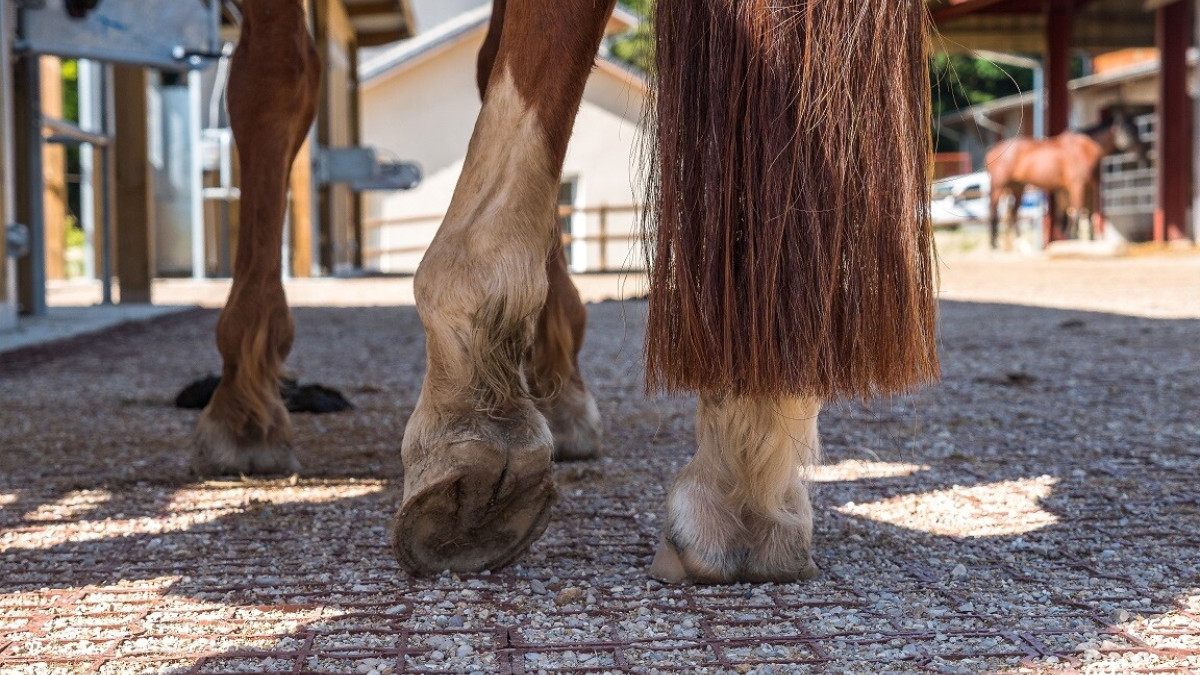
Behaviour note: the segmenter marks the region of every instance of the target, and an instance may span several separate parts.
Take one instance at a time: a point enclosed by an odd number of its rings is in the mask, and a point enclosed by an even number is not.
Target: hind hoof
[[[767,516],[747,512],[741,504],[730,503],[725,493],[682,475],[668,498],[668,510],[665,532],[649,570],[650,577],[669,583],[723,584],[747,582],[789,582],[811,579],[820,572],[811,559],[812,520],[807,494],[798,484],[790,501],[791,509]]]
[[[594,399],[590,393],[580,385],[578,389],[562,395],[547,409],[543,411],[554,439],[554,451],[553,460],[558,461],[582,461],[600,457],[603,433],[600,415]]]
[[[557,497],[551,470],[551,443],[543,421],[537,433],[531,435],[502,428],[456,434],[460,439],[428,445],[429,450],[405,447],[405,496],[393,524],[393,548],[400,563],[415,574],[431,574],[444,571],[473,572],[502,568],[517,559],[546,530],[551,506]]]
[[[200,418],[192,438],[192,454],[191,467],[194,474],[201,477],[228,475],[266,475],[293,474],[299,471],[300,465],[293,452],[287,433],[274,434],[282,438],[273,442],[270,438],[248,441],[239,439],[223,424],[216,420],[206,411]]]

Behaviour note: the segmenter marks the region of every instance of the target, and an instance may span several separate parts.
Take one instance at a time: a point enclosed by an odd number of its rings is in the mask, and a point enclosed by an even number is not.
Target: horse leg
[[[294,327],[281,282],[281,251],[286,189],[290,166],[314,118],[320,69],[319,59],[307,28],[302,0],[250,0],[244,4],[243,32],[232,62],[228,92],[228,105],[233,132],[238,144],[244,188],[239,210],[241,223],[232,288],[217,325],[217,345],[223,361],[221,382],[200,418],[193,437],[193,469],[200,474],[295,472],[299,468],[291,449],[291,424],[279,393],[278,380],[293,339]]]
[[[652,576],[672,583],[689,579],[700,583],[785,581],[810,578],[818,573],[810,555],[812,535],[812,509],[806,482],[807,472],[820,458],[817,425],[820,403],[817,399],[717,397],[705,394],[699,401],[697,419],[697,452],[680,473],[668,496],[665,533],[650,569]]]
[[[1025,184],[1015,184],[1011,187],[1012,199],[1009,209],[1006,227],[1006,234],[1009,240],[1009,247],[1010,251],[1015,241],[1020,235],[1020,227],[1019,212],[1025,189]]]
[[[923,3],[849,0],[802,3],[731,3],[726,0],[658,0],[656,7],[656,116],[652,121],[655,154],[647,206],[655,226],[645,361],[649,388],[670,392],[699,391],[696,452],[668,493],[664,534],[650,573],[667,581],[782,581],[812,577],[812,511],[804,477],[818,455],[817,416],[824,400],[906,390],[937,375],[931,224],[919,216],[928,197],[927,17]]]
[[[991,189],[989,194],[990,210],[990,245],[992,250],[997,250],[999,247],[999,204],[1004,194],[1004,187],[994,185]]]
[[[554,439],[555,460],[581,460],[595,457],[599,452],[602,433],[599,413],[594,399],[584,384],[578,368],[578,355],[583,343],[587,314],[576,288],[571,280],[561,242],[557,240],[547,265],[548,289],[546,301],[537,321],[529,375],[531,390],[537,401],[539,409],[545,416]]]
[[[577,356],[583,344],[587,315],[577,290],[570,277],[561,238],[556,236],[553,243],[553,249],[546,263],[547,297],[537,322],[531,360],[526,374],[539,409],[545,416],[554,439],[555,460],[580,460],[594,457],[599,453],[602,431],[598,409],[579,372]],[[496,60],[503,31],[506,0],[495,0],[489,29],[478,56],[477,83],[481,97],[486,97],[487,86]],[[558,221],[553,217],[553,228],[557,231]]]
[[[561,3],[551,0],[529,0],[495,7],[504,13],[492,23],[503,28],[495,45],[483,103],[459,182],[445,218],[413,281],[417,306],[427,334],[427,368],[420,398],[405,431],[401,456],[405,469],[404,498],[393,524],[393,547],[400,562],[414,572],[471,571],[500,567],[514,560],[544,530],[556,493],[550,470],[554,443],[545,417],[537,409],[526,374],[537,322],[549,292],[546,264],[558,233],[554,216],[560,173],[576,111],[614,1]]]

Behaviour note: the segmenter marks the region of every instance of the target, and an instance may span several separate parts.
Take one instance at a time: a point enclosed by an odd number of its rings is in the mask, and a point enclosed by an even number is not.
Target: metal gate
[[[1154,217],[1157,198],[1157,114],[1147,114],[1134,119],[1141,139],[1149,149],[1147,153],[1149,166],[1139,166],[1136,155],[1132,152],[1118,153],[1102,158],[1100,166],[1100,181],[1101,211],[1104,216],[1108,227],[1114,228],[1127,241],[1143,241],[1152,237]]]

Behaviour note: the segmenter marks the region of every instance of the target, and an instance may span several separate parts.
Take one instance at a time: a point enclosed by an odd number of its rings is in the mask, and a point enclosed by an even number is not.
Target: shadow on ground
[[[827,461],[816,488],[819,579],[805,584],[720,587],[662,587],[643,576],[659,531],[665,486],[690,453],[691,403],[640,396],[641,303],[594,305],[584,366],[608,422],[609,457],[557,469],[562,499],[548,533],[518,566],[492,575],[411,579],[390,559],[386,530],[400,490],[399,439],[421,380],[421,329],[412,308],[297,310],[299,337],[291,365],[299,376],[342,388],[358,407],[349,414],[296,419],[305,471],[300,481],[195,483],[186,474],[186,438],[196,414],[167,407],[179,384],[216,367],[212,312],[161,320],[136,331],[116,332],[43,359],[0,359],[5,404],[0,407],[0,565],[0,666],[7,672],[73,671],[92,664],[104,672],[584,671],[1007,672],[1018,669],[1070,672],[1182,672],[1200,666],[1200,495],[1195,480],[1200,464],[1195,409],[1200,321],[1167,321],[1001,305],[942,303],[944,382],[914,396],[866,405],[836,405],[821,418]]]

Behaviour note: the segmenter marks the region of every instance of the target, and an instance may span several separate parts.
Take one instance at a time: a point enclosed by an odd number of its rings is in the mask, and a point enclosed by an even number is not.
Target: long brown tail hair
[[[703,391],[756,396],[862,397],[906,390],[937,377],[934,255],[927,194],[931,160],[927,58],[929,20],[924,0],[658,0],[656,15],[656,90],[650,121],[646,242],[652,276],[646,353],[648,388],[653,391]]]

